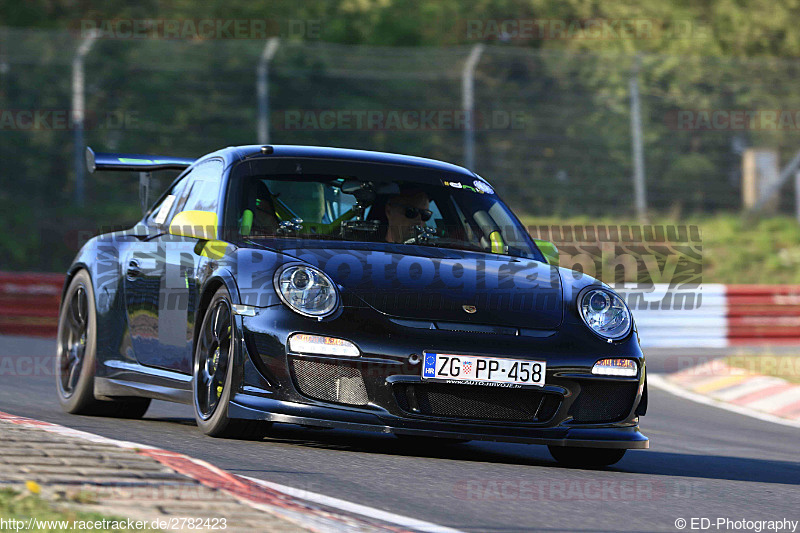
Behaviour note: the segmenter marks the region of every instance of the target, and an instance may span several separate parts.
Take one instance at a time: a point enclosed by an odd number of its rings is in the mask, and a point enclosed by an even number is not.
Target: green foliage
[[[75,34],[50,30],[78,30],[83,22],[134,19],[266,19],[278,22],[283,42],[270,70],[271,142],[339,146],[407,153],[463,163],[463,132],[454,127],[415,130],[286,128],[281,114],[293,110],[459,110],[461,105],[461,67],[473,43],[489,44],[476,70],[476,108],[485,117],[495,112],[518,113],[525,119],[514,128],[480,129],[476,132],[476,171],[492,181],[501,196],[519,212],[562,217],[632,214],[630,80],[637,77],[641,93],[649,208],[657,214],[737,213],[741,205],[741,149],[755,145],[777,149],[784,162],[798,150],[796,130],[707,131],[675,128],[674,115],[678,110],[800,109],[800,62],[788,59],[800,56],[799,4],[794,0],[742,2],[738,0],[598,2],[594,0],[274,0],[267,4],[239,0],[153,1],[0,0],[0,34],[0,110],[70,110],[71,58],[79,42]],[[101,39],[86,59],[87,109],[90,115],[84,142],[100,150],[197,156],[224,146],[256,142],[255,66],[265,43],[255,39],[177,40],[155,39]],[[27,131],[0,131],[0,207],[5,231],[0,235],[1,269],[64,270],[75,251],[78,233],[134,221],[139,210],[135,175],[87,175],[87,209],[76,210],[72,129],[44,128]],[[492,22],[557,21],[582,29],[591,20],[649,25],[647,33],[633,37],[500,39],[498,34],[471,35],[467,29]],[[319,21],[319,36],[284,34],[290,23]],[[782,212],[792,208],[793,194],[782,194]],[[108,127],[108,117],[125,120],[124,127]],[[48,29],[40,32],[20,31],[22,27]]]
[[[716,169],[714,165],[707,156],[699,153],[694,152],[679,156],[672,161],[662,178],[665,184],[687,191],[687,195],[683,196],[676,207],[682,210],[686,207],[694,211],[702,211],[707,196],[714,193],[707,190],[709,184],[714,183],[707,179],[714,174]]]
[[[272,0],[268,5],[241,0],[205,0],[201,8],[192,0],[180,0],[171,2],[111,0],[103,2],[76,2],[72,0],[0,0],[3,23],[8,26],[77,29],[81,20],[219,18],[242,19],[320,20],[324,22],[321,38],[328,42],[401,46],[463,44],[472,41],[465,30],[468,20],[560,20],[579,23],[597,19],[631,21],[643,24],[637,38],[609,39],[528,39],[524,44],[540,47],[567,49],[575,51],[653,52],[683,55],[797,57],[800,53],[800,29],[793,22],[800,13],[800,4],[792,0],[759,0],[744,2],[737,0],[706,0],[699,2],[649,0],[606,2],[586,0],[315,0],[304,2]]]

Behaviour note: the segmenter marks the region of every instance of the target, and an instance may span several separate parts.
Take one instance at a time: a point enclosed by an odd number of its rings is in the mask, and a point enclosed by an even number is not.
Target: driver
[[[255,200],[252,207],[253,216],[252,225],[252,230],[254,234],[261,235],[274,235],[279,224],[275,214],[275,209],[270,190],[263,181],[259,181],[256,188]]]
[[[385,241],[393,243],[402,243],[416,236],[414,226],[423,225],[431,218],[430,200],[426,192],[416,189],[403,192],[389,199],[386,204],[385,209],[388,225]]]

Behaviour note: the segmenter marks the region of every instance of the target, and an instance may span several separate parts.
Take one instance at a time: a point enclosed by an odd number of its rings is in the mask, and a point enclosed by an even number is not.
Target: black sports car
[[[630,311],[616,292],[593,278],[555,266],[558,252],[550,242],[534,241],[485,180],[467,169],[434,160],[375,152],[300,146],[243,146],[224,149],[196,159],[86,152],[89,169],[130,171],[183,170],[180,175],[133,229],[97,236],[84,245],[67,273],[59,319],[57,381],[60,402],[68,412],[140,418],[153,398],[192,404],[199,429],[212,436],[260,439],[271,422],[363,430],[444,443],[477,439],[545,444],[559,462],[604,466],[618,461],[627,449],[649,447],[637,424],[647,404],[645,364]]]

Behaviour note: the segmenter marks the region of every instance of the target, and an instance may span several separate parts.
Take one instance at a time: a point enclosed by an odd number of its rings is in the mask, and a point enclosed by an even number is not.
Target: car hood
[[[345,305],[360,306],[366,305],[382,313],[401,319],[480,324],[536,329],[553,329],[559,326],[563,318],[561,280],[558,269],[534,260],[422,246],[402,246],[402,250],[363,250],[306,247],[296,250],[283,249],[282,252],[318,267],[324,271],[339,285],[344,297]]]

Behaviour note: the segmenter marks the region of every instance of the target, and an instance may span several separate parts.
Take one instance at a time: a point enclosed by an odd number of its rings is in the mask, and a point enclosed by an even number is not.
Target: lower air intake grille
[[[561,396],[528,389],[512,389],[498,387],[430,383],[426,384],[396,384],[393,389],[400,409],[412,413],[447,418],[499,421],[534,422],[545,422],[554,416],[561,402]]]
[[[580,393],[570,409],[574,421],[580,423],[604,423],[622,420],[631,412],[638,388],[638,383],[612,382],[602,382],[592,383],[582,382]]]
[[[291,358],[290,362],[295,383],[298,389],[303,395],[319,400],[351,405],[365,405],[369,402],[363,378],[359,370],[353,366],[296,358]]]

